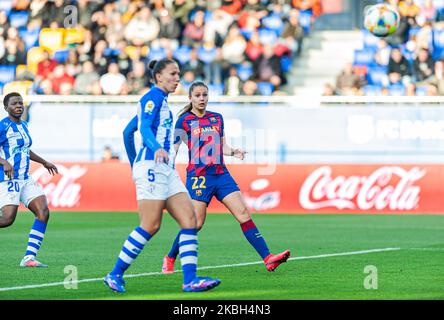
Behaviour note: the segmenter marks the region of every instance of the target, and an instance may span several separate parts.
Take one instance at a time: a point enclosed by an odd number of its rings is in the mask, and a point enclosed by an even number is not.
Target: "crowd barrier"
[[[361,164],[277,164],[273,165],[250,164],[240,165],[229,165],[229,170],[237,182],[252,212],[263,213],[283,213],[294,214],[317,213],[408,214],[444,214],[444,190],[441,185],[444,180],[444,165],[422,164],[379,164],[375,165]],[[50,209],[56,211],[138,211],[134,185],[132,181],[130,166],[126,163],[117,161],[98,163],[56,163],[60,173],[53,177],[40,165],[32,163],[31,170],[33,178],[42,185],[48,197]],[[229,212],[216,200],[210,204],[209,212]],[[184,182],[186,172],[185,165],[178,165],[176,168]]]

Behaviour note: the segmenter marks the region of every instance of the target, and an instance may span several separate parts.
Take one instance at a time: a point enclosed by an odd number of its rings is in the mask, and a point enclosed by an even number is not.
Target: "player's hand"
[[[14,176],[14,169],[8,161],[3,162],[4,172],[9,179],[12,180]]]
[[[169,155],[168,154],[163,148],[159,148],[155,153],[155,162],[156,164],[160,164],[164,163],[168,164],[169,159]]]
[[[58,170],[56,166],[53,164],[49,162],[45,162],[43,165],[48,171],[49,173],[53,175],[58,174]]]
[[[234,149],[233,152],[233,156],[241,160],[243,160],[245,156],[245,155],[247,152],[241,149]]]

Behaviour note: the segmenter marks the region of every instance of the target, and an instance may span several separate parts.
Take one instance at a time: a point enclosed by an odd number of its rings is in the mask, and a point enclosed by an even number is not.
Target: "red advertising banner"
[[[444,165],[398,165],[394,164],[360,165],[341,164],[337,165],[319,164],[315,165],[277,165],[273,166],[259,165],[230,165],[229,169],[243,193],[248,205],[253,212],[276,213],[367,213],[444,214],[444,190],[442,186],[444,179]],[[53,177],[43,167],[33,163],[31,170],[33,178],[41,184],[47,195],[51,210],[64,211],[138,211],[134,185],[132,181],[130,167],[127,163],[108,162],[106,163],[56,163],[60,174]],[[209,212],[228,212],[215,198],[209,208]],[[176,169],[185,180],[185,165],[178,165]]]

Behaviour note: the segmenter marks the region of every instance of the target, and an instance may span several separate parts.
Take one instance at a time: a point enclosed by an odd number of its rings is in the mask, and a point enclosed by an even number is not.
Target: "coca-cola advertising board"
[[[444,165],[358,165],[340,164],[325,165],[277,165],[269,167],[265,165],[230,165],[229,169],[242,191],[248,206],[253,212],[264,213],[388,213],[411,214],[444,214],[444,192],[442,186],[444,179]],[[52,177],[43,167],[33,163],[31,167],[32,176],[44,188],[51,210],[58,211],[137,211],[137,202],[129,164],[120,162],[108,162],[104,163],[57,163],[59,174]],[[227,212],[226,208],[214,199],[209,208],[209,212]],[[178,165],[176,169],[185,180],[185,165]]]

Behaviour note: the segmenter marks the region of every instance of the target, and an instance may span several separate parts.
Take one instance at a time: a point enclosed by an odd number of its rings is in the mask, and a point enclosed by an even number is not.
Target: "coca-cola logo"
[[[47,197],[49,205],[55,208],[69,208],[79,204],[81,192],[81,185],[75,181],[87,172],[87,168],[79,165],[75,165],[69,168],[62,165],[56,164],[59,173],[57,182],[53,181],[56,179],[43,167],[40,167],[32,173],[32,178],[41,185]]]
[[[314,210],[323,208],[334,207],[338,209],[353,209],[368,210],[373,209],[380,210],[384,209],[397,210],[411,210],[416,208],[419,202],[421,187],[413,184],[420,179],[426,174],[426,170],[414,166],[409,171],[397,166],[385,166],[378,169],[367,176],[358,176],[356,175],[347,177],[342,175],[332,177],[332,168],[329,166],[323,166],[312,172],[305,180],[301,188],[299,195],[299,202],[302,207],[309,210]]]

